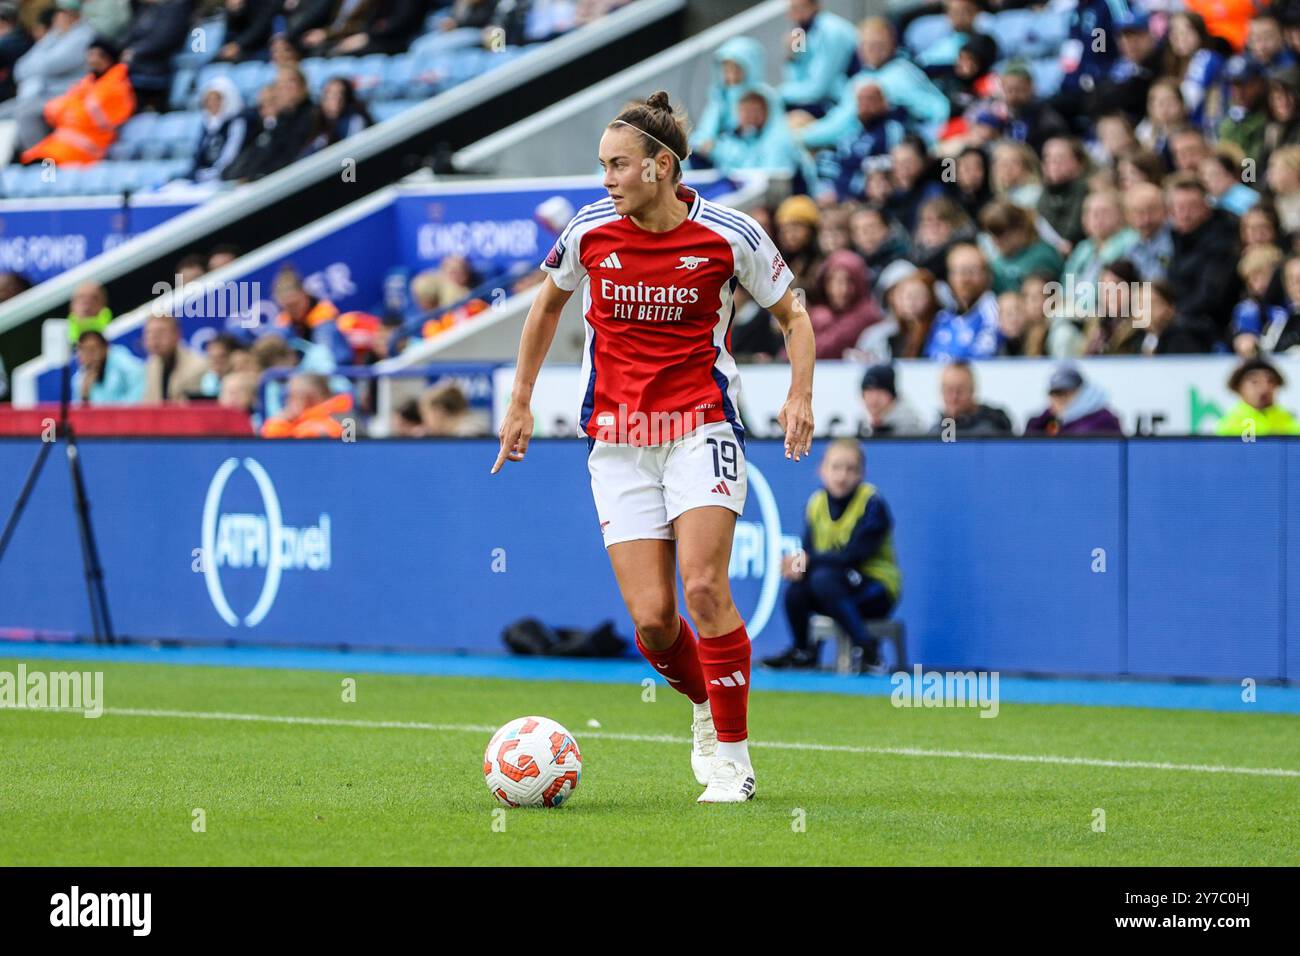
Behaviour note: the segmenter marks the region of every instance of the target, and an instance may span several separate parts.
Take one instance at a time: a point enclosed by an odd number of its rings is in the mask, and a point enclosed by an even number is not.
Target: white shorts
[[[605,546],[636,539],[675,539],[672,521],[688,509],[716,504],[742,514],[747,493],[747,475],[743,448],[730,422],[706,423],[678,441],[648,446],[635,446],[595,441],[590,446],[588,461],[594,500]]]

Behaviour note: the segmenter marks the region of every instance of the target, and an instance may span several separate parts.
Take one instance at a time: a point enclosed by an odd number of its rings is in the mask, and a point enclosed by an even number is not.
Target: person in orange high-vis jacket
[[[1254,0],[1187,0],[1186,7],[1202,17],[1210,34],[1224,38],[1231,44],[1234,50],[1239,52],[1244,49],[1250,20],[1258,10],[1266,7],[1267,3],[1258,3]]]
[[[128,67],[118,61],[118,50],[109,42],[101,39],[93,42],[88,49],[86,56],[89,73],[64,94],[48,101],[44,108],[44,118],[54,131],[20,156],[22,163],[33,163],[48,159],[57,164],[92,164],[103,159],[121,127],[135,112],[136,97],[128,77]]]
[[[350,393],[330,394],[328,381],[323,375],[301,372],[290,379],[286,401],[281,414],[266,421],[261,428],[261,436],[267,438],[340,438],[344,433],[344,424],[336,417],[352,410],[353,397]]]

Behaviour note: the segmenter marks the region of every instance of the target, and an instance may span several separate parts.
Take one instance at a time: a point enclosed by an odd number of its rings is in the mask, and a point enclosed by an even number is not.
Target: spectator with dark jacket
[[[329,21],[337,0],[281,0],[284,18],[284,37],[296,48],[300,48],[303,37],[308,32],[326,26]]]
[[[316,110],[308,96],[306,80],[298,68],[282,68],[273,83],[262,91],[259,107],[262,128],[251,137],[238,157],[222,172],[222,179],[230,181],[255,180],[278,170],[296,160],[307,146],[316,123]]]
[[[1049,408],[1026,423],[1025,435],[1122,435],[1122,428],[1118,419],[1106,405],[1106,394],[1097,386],[1086,382],[1076,367],[1068,365],[1057,368],[1049,382]]]
[[[1076,138],[1054,137],[1045,143],[1043,149],[1043,191],[1038,204],[1038,211],[1064,243],[1056,248],[1063,254],[1068,253],[1075,243],[1083,239],[1082,206],[1088,192],[1087,175],[1087,152]]]
[[[1036,98],[1032,76],[1025,65],[1014,62],[1000,70],[1001,111],[1006,125],[1006,139],[1026,143],[1038,154],[1049,137],[1069,136],[1069,125],[1065,118],[1045,101]]]
[[[342,55],[363,56],[380,53],[390,55],[403,52],[418,33],[425,14],[424,5],[418,0],[362,0],[358,7],[364,9],[364,16],[358,20],[350,20],[357,28],[334,41],[327,51],[329,56]]]
[[[13,78],[13,68],[16,62],[32,45],[32,39],[19,22],[17,7],[13,2],[0,2],[0,101],[8,100],[16,94],[16,85]]]
[[[312,151],[322,149],[353,135],[373,125],[374,121],[365,105],[358,97],[351,79],[347,77],[337,76],[328,80],[322,87],[315,131],[308,148]]]
[[[214,58],[219,61],[236,62],[248,59],[260,59],[268,46],[271,37],[273,21],[281,12],[280,0],[224,0],[223,13],[225,28],[225,40]]]
[[[1236,271],[1238,252],[1238,227],[1236,218],[1224,211],[1209,207],[1204,186],[1193,176],[1181,176],[1172,180],[1166,191],[1173,233],[1173,256],[1165,277],[1178,292],[1181,311],[1202,342],[1202,350],[1207,351],[1217,342],[1224,340],[1233,308],[1238,301],[1240,286]]]
[[[1131,11],[1116,19],[1115,27],[1118,38],[1119,57],[1106,68],[1093,92],[1089,112],[1094,118],[1103,113],[1121,110],[1135,126],[1145,115],[1149,88],[1159,73],[1163,54],[1149,28],[1149,20],[1145,13]]]
[[[762,663],[771,668],[811,668],[817,665],[817,653],[810,640],[810,624],[813,614],[829,615],[861,651],[863,669],[879,663],[878,649],[867,631],[867,622],[889,617],[901,597],[902,577],[893,547],[893,516],[876,487],[865,481],[865,455],[859,442],[844,437],[829,444],[818,471],[823,486],[810,497],[806,508],[802,552],[783,558],[782,575],[789,583],[784,605],[795,643],[783,654],[765,659]]]
[[[170,91],[173,70],[171,63],[172,56],[180,52],[188,34],[192,0],[141,0],[123,44],[122,61],[128,65],[130,80],[142,109],[161,109],[165,104]]]
[[[976,383],[973,367],[965,359],[948,363],[941,374],[941,391],[943,407],[939,419],[931,429],[930,434],[943,437],[947,440],[976,436],[996,436],[1013,434],[1012,424],[1006,412],[999,408],[979,403],[976,397]]]

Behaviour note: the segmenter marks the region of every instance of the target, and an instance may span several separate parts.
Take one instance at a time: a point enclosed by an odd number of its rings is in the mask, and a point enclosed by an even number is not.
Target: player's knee
[[[648,602],[632,607],[630,611],[637,633],[645,645],[653,649],[669,648],[679,633],[680,623],[676,609],[671,603],[665,604],[661,602]]]
[[[687,575],[683,580],[683,592],[687,608],[693,620],[702,625],[721,616],[731,605],[729,584],[725,578],[708,573]]]

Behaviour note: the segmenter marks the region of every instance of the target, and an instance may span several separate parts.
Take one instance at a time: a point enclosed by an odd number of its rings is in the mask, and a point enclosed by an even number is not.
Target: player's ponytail
[[[684,110],[673,107],[669,93],[660,89],[654,92],[642,102],[634,102],[627,105],[609,125],[613,127],[623,125],[633,127],[640,135],[645,154],[650,157],[656,156],[660,149],[667,149],[673,156],[673,182],[679,181],[682,176],[681,164],[690,154],[688,146],[688,121]]]

